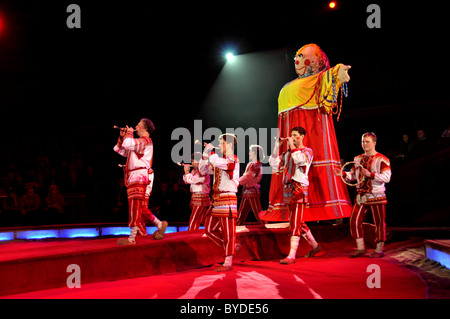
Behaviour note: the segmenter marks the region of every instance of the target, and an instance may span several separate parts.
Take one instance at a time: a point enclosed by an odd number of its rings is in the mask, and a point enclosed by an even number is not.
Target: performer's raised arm
[[[200,159],[198,168],[201,175],[209,174],[212,175],[214,171],[212,166],[209,160],[210,154],[214,147],[212,144],[206,144],[204,149],[202,158]]]
[[[128,156],[128,151],[124,148],[122,146],[124,137],[127,131],[128,127],[127,125],[127,128],[123,128],[121,129],[119,137],[117,143],[114,147],[114,151],[123,156],[126,157]]]
[[[183,181],[187,184],[200,184],[204,183],[206,178],[205,175],[195,174],[189,173],[187,173],[183,175]]]
[[[148,143],[148,141],[142,138],[134,138],[133,134],[134,130],[133,128],[128,128],[127,126],[127,130],[124,136],[121,147],[126,150],[135,152],[137,154],[143,154],[145,150]]]
[[[269,158],[269,165],[274,169],[278,169],[281,161],[281,157],[279,153],[280,144],[285,140],[283,139],[284,140],[277,139],[277,142],[276,140],[275,145],[272,153],[270,157]]]

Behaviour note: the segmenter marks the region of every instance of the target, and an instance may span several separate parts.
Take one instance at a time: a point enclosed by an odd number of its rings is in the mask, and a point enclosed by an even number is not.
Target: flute
[[[176,164],[180,166],[185,166],[190,165],[188,166],[192,168],[194,166],[192,164],[188,164],[177,162]]]
[[[131,127],[127,128],[128,127],[121,127],[114,125],[113,128],[115,129],[122,130],[133,129],[131,130],[135,131],[135,129]]]
[[[199,145],[200,144],[202,143],[198,140],[195,140],[195,144]],[[204,146],[205,146],[209,143],[204,142],[203,145]],[[213,148],[219,150],[219,147],[215,147]]]

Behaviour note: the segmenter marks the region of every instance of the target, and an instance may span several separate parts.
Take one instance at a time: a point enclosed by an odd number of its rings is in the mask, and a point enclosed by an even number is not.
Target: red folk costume
[[[385,218],[386,212],[385,207],[387,200],[385,193],[385,183],[389,183],[391,176],[390,160],[379,152],[371,156],[363,154],[354,158],[355,162],[361,165],[371,173],[370,177],[363,177],[360,166],[354,165],[350,172],[344,172],[344,176],[345,180],[352,181],[356,180],[359,184],[357,186],[357,195],[350,220],[350,228],[352,236],[357,242],[361,251],[365,248],[362,244],[357,241],[362,240],[364,235],[362,224],[366,214],[370,208],[373,218],[375,224],[376,242],[381,244],[379,249],[382,253],[382,245],[386,239],[386,231]]]
[[[205,224],[205,235],[213,241],[214,243],[223,248],[225,260],[223,267],[218,267],[215,271],[223,271],[231,269],[232,263],[232,258],[236,253],[236,220],[238,215],[237,206],[237,194],[239,183],[239,161],[236,155],[231,154],[220,157],[213,151],[210,153],[205,149],[202,159],[199,164],[199,171],[203,174],[209,173],[214,175],[212,208],[207,213]],[[222,142],[223,136],[232,134],[224,134],[219,137],[219,141]]]
[[[262,163],[259,161],[264,159],[263,149],[258,145],[250,145],[250,152],[255,152],[255,161],[248,163],[244,173],[239,180],[239,184],[243,186],[242,199],[239,207],[237,225],[242,225],[245,221],[251,208],[259,224],[264,224],[265,222],[260,220],[259,214],[262,210],[260,199],[260,182],[263,176],[262,171],[263,173]],[[257,159],[258,153],[261,158]]]
[[[189,222],[189,226],[188,230],[197,230],[203,222],[207,211],[210,204],[210,199],[209,195],[210,191],[210,178],[209,174],[201,174],[199,169],[194,168],[191,172],[183,176],[183,180],[186,184],[190,184],[191,196],[191,201],[190,205],[192,210]]]
[[[332,115],[336,113],[338,107],[337,96],[342,84],[349,80],[347,70],[351,67],[340,64],[330,69],[328,58],[316,44],[309,44],[298,50],[295,59],[295,67],[299,77],[285,85],[280,92],[278,100],[278,130],[279,138],[289,136],[291,129],[298,126],[304,127],[307,133],[303,142],[314,151],[314,157],[309,174],[310,184],[308,194],[309,202],[305,209],[303,216],[304,221],[316,221],[349,217],[351,213],[351,203],[346,186],[340,179],[333,174],[333,168],[340,168],[340,159],[338,146],[335,133]],[[261,219],[269,221],[289,221],[289,215],[283,200],[283,169],[273,169],[269,195],[269,209],[260,214]],[[286,151],[286,143],[280,151]]]
[[[273,168],[282,171],[282,180],[283,202],[289,211],[289,215],[291,236],[299,236],[308,233],[309,229],[304,222],[304,204],[308,204],[308,191],[309,185],[308,175],[314,155],[312,149],[304,147],[299,149],[288,150],[278,157],[271,156],[269,162]]]
[[[129,220],[128,225],[131,230],[131,236],[127,239],[131,242],[135,242],[135,238],[136,234],[142,235],[146,235],[145,221],[149,221],[156,225],[158,229],[165,228],[168,224],[165,222],[160,222],[151,212],[148,208],[149,200],[153,184],[154,174],[151,167],[153,159],[153,144],[150,137],[133,138],[133,132],[129,130],[123,137],[119,137],[118,141],[113,150],[128,159],[124,168],[125,177],[124,179],[128,197],[129,209]]]

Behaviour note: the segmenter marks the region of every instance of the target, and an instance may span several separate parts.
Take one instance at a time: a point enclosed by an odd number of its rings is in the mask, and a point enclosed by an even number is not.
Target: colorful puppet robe
[[[303,143],[313,150],[314,157],[309,174],[309,203],[306,207],[303,217],[305,221],[312,221],[336,219],[349,217],[351,213],[351,203],[346,185],[337,177],[333,173],[333,169],[341,167],[340,157],[332,115],[341,109],[338,106],[338,94],[341,88],[341,83],[338,77],[338,73],[341,63],[332,68],[329,67],[328,59],[321,49],[315,45],[308,45],[313,47],[317,56],[312,58],[313,64],[307,59],[305,63],[306,72],[296,79],[286,84],[280,92],[278,100],[278,137],[285,137],[290,136],[290,130],[295,127],[300,126],[306,129],[306,133]],[[283,200],[283,170],[281,166],[278,170],[274,169],[272,176],[269,195],[269,209],[260,214],[261,220],[274,221],[286,221],[290,218]],[[280,147],[280,153],[287,150],[287,142]],[[297,54],[302,51],[306,46],[299,50]]]

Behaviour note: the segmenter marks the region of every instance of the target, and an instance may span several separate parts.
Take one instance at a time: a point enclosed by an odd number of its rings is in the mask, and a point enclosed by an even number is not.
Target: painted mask
[[[325,53],[315,44],[308,44],[299,49],[296,54],[294,58],[295,64],[295,70],[299,77],[299,78],[303,78],[315,75],[329,69],[330,67],[329,61]]]

